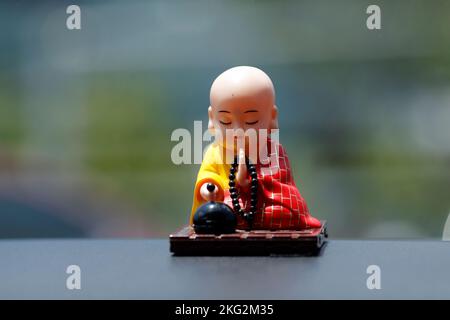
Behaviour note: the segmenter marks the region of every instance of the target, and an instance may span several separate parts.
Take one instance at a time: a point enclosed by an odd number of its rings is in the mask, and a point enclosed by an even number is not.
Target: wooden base
[[[212,235],[214,234],[196,234],[191,226],[187,226],[170,236],[170,250],[174,255],[181,256],[256,256],[279,255],[318,255],[328,236],[327,231],[326,221],[322,221],[322,227],[314,229],[307,229],[299,231],[291,230],[254,230],[250,231],[238,230],[232,234]]]

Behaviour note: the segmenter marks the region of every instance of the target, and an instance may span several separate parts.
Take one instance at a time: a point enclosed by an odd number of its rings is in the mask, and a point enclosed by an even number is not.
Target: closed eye
[[[253,125],[259,122],[258,121],[257,119],[256,121],[250,122],[244,122],[248,125]]]
[[[232,123],[230,122],[224,122],[219,120],[219,122],[223,125],[229,125]]]

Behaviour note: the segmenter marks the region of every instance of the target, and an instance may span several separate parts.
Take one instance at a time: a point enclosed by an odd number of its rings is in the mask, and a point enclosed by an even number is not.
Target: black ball
[[[194,227],[195,232],[199,234],[221,234],[234,233],[236,229],[237,223],[236,216],[233,211],[229,206],[224,203],[216,202],[207,202],[198,208],[194,215],[193,221]]]

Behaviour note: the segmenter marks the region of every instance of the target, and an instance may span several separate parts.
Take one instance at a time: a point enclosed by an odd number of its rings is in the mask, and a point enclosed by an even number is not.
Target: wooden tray
[[[239,230],[235,233],[218,235],[210,234],[196,234],[191,226],[187,226],[175,233],[170,235],[170,250],[174,255],[181,256],[256,256],[279,255],[318,255],[328,236],[327,231],[326,221],[322,221],[322,228],[308,229],[299,231],[291,230],[278,230],[274,231],[266,230],[255,230],[249,231]]]

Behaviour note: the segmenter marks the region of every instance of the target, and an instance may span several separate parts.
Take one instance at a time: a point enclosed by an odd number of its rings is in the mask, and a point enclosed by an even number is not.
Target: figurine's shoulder
[[[285,149],[281,143],[275,140],[269,139],[270,150],[273,150],[270,152],[277,152],[278,155],[282,156],[286,155],[287,156],[286,150]]]
[[[278,146],[277,146],[279,154],[287,156],[287,154],[286,150],[281,143],[278,143]]]
[[[203,156],[202,164],[216,164],[221,163],[221,159],[222,149],[217,143],[211,143],[210,145],[206,147],[206,150]]]

